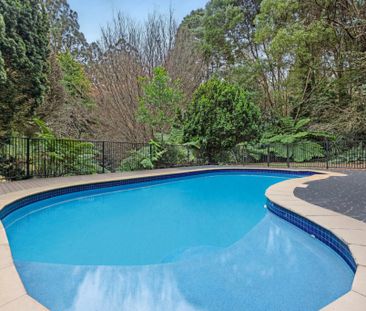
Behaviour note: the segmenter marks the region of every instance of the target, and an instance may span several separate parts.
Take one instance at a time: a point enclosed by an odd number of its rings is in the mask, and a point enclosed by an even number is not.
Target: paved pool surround
[[[280,171],[301,172],[314,172],[314,175],[283,181],[268,188],[265,194],[268,200],[268,207],[270,211],[285,219],[301,228],[301,224],[307,224],[302,229],[313,235],[315,229],[323,235],[329,234],[333,244],[337,241],[341,249],[340,254],[356,273],[351,291],[347,293],[327,306],[322,310],[332,310],[363,311],[366,307],[366,223],[304,201],[294,195],[295,188],[306,188],[309,182],[321,180],[336,176],[345,176],[341,173],[306,170],[279,169]],[[42,194],[41,197],[69,191],[67,188],[74,187],[87,189],[97,184],[102,187],[114,182],[124,181],[135,182],[151,179],[169,178],[176,174],[180,176],[188,174],[196,174],[205,171],[226,170],[254,170],[250,168],[236,167],[202,167],[198,168],[180,168],[117,174],[99,175],[88,180],[84,176],[71,180],[64,180],[45,186],[0,195],[0,214],[2,218],[14,208],[18,208]],[[0,221],[0,311],[23,310],[31,311],[47,309],[28,295],[15,267],[4,227]],[[326,240],[322,241],[327,244]]]

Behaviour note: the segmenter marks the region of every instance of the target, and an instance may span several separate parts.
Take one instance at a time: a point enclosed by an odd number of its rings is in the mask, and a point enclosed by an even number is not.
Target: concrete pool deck
[[[357,264],[357,270],[351,291],[324,308],[324,310],[365,310],[366,306],[366,223],[341,214],[342,211],[336,201],[331,200],[331,194],[324,190],[317,195],[313,184],[319,184],[326,188],[323,183],[332,185],[335,179],[338,183],[347,175],[337,172],[323,172],[323,174],[318,174],[301,178],[288,180],[271,186],[266,192],[268,199],[284,208],[302,216],[330,231],[344,242],[349,248]],[[33,194],[55,189],[84,184],[89,184],[142,177],[172,174],[203,170],[213,170],[222,168],[257,169],[250,167],[232,167],[207,166],[205,167],[179,168],[125,173],[85,176],[64,177],[48,179],[37,179],[8,183],[0,183],[0,210],[10,203]],[[8,310],[48,310],[28,295],[14,265],[5,230],[0,221],[0,311]],[[318,195],[328,197],[324,207],[317,205]],[[359,213],[353,215],[350,211],[355,210],[346,207],[345,214],[350,214],[359,219]],[[348,190],[359,189],[351,185]],[[305,169],[303,171],[315,171],[317,170]],[[279,169],[290,171],[293,169]],[[293,171],[302,171],[295,168]],[[352,205],[352,201],[348,204]]]

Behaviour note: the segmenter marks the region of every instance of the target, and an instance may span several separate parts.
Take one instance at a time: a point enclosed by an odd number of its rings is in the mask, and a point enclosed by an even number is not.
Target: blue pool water
[[[353,273],[347,264],[332,250],[317,240],[266,210],[264,192],[270,185],[296,176],[286,174],[262,173],[209,173],[202,175],[73,193],[33,203],[12,213],[3,220],[8,236],[16,266],[28,291],[32,296],[52,310],[147,310],[180,310],[317,310],[351,289]]]

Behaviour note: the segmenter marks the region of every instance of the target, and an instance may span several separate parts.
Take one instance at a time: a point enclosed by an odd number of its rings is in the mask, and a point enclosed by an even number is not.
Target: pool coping
[[[295,188],[306,187],[308,182],[324,179],[334,176],[345,176],[345,174],[333,172],[308,169],[256,168],[237,166],[223,166],[219,167],[181,168],[151,171],[143,171],[132,174],[110,176],[106,179],[102,175],[98,178],[89,181],[83,180],[62,182],[50,185],[13,192],[0,196],[0,211],[10,204],[30,196],[58,189],[85,185],[89,185],[153,177],[175,175],[183,175],[203,171],[213,171],[229,169],[250,171],[251,170],[301,172],[313,172],[318,174],[284,181],[271,186],[267,189],[265,194],[268,200],[280,207],[304,218],[327,230],[347,245],[357,266],[352,288],[349,292],[323,308],[322,310],[346,310],[350,311],[363,310],[366,305],[366,223],[304,201],[294,195]],[[38,311],[49,310],[28,295],[17,271],[14,263],[4,227],[0,220],[0,311],[11,310],[21,310]]]
[[[359,311],[365,310],[366,302],[366,223],[344,215],[304,201],[296,197],[294,193],[295,188],[303,187],[307,187],[309,182],[325,179],[335,176],[345,176],[341,173],[319,171],[323,173],[296,179],[291,179],[272,185],[267,189],[265,194],[268,199],[275,204],[314,223],[319,226],[327,230],[347,245],[356,264],[356,270],[354,279],[351,290],[345,294],[321,309],[325,311]]]

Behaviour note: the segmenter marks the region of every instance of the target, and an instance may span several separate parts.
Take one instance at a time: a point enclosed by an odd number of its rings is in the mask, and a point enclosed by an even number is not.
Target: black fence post
[[[152,144],[149,144],[149,153],[150,161],[153,162],[153,152],[152,148],[153,148]]]
[[[270,167],[270,145],[267,145],[267,167]]]
[[[105,141],[103,141],[102,144],[102,172],[104,175],[105,171]]]
[[[326,169],[329,169],[329,162],[330,156],[329,143],[327,139],[325,141],[326,157]]]
[[[287,160],[287,166],[289,169],[290,165],[289,152],[289,144],[286,144],[286,148]]]
[[[30,178],[30,139],[28,136],[26,139],[26,177],[29,178]]]

